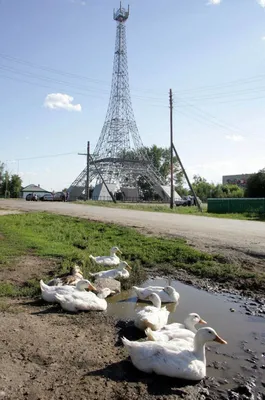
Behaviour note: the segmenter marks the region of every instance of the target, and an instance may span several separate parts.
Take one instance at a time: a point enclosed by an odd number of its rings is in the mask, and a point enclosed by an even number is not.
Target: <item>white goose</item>
[[[147,306],[137,312],[134,324],[138,329],[144,330],[149,327],[153,330],[157,330],[161,329],[165,325],[166,325],[168,321],[168,317],[170,312],[164,307],[161,308],[161,301],[159,297],[156,293],[151,293],[148,298],[153,304],[153,306]]]
[[[71,293],[63,294],[56,294],[56,301],[58,301],[63,309],[67,311],[73,312],[82,311],[103,311],[107,309],[107,301],[104,299],[111,294],[114,294],[115,292],[108,288],[104,288],[97,294],[90,292],[86,292],[76,291]]]
[[[138,286],[133,286],[138,298],[141,300],[146,300],[151,293],[155,293],[160,297],[161,301],[166,303],[169,302],[178,302],[180,296],[178,292],[171,286],[162,287],[156,286],[149,286],[144,288],[136,287]]]
[[[85,289],[93,290],[97,290],[96,289],[89,281],[90,280],[81,280],[77,282],[76,286],[67,285],[61,286],[49,286],[42,281],[44,280],[40,280],[41,295],[44,300],[51,303],[56,302],[56,294],[65,294],[70,293],[75,291],[80,292],[85,291]]]
[[[114,266],[119,265],[120,261],[120,259],[116,254],[118,251],[121,255],[122,253],[118,247],[116,246],[114,247],[112,247],[110,251],[110,255],[108,256],[97,256],[95,257],[92,255],[89,256],[96,264],[106,266]]]
[[[119,264],[118,268],[114,269],[107,270],[94,273],[90,273],[90,275],[96,278],[103,278],[122,279],[128,279],[130,275],[128,270],[127,269],[131,270],[131,267],[125,261],[121,261]]]
[[[75,265],[75,266],[71,268],[70,273],[66,273],[60,276],[54,278],[50,280],[47,284],[50,286],[55,286],[72,285],[76,285],[78,281],[82,280],[83,278],[83,274],[79,266]]]
[[[214,329],[210,328],[200,328],[197,332],[194,338],[194,349],[192,350],[187,349],[183,346],[178,346],[175,344],[151,342],[152,341],[136,342],[130,341],[126,338],[122,338],[123,344],[127,348],[133,364],[136,368],[144,372],[149,373],[155,372],[157,374],[177,378],[197,381],[203,379],[206,375],[206,365],[205,346],[206,342],[213,341],[223,344],[228,343],[218,335]]]
[[[169,324],[163,327],[161,330],[154,332],[149,328],[146,329],[145,332],[149,340],[167,342],[180,339],[189,341],[189,342],[193,343],[194,336],[197,331],[195,327],[196,324],[207,324],[207,322],[202,319],[198,314],[194,313],[190,313],[185,320],[183,324],[175,323]]]

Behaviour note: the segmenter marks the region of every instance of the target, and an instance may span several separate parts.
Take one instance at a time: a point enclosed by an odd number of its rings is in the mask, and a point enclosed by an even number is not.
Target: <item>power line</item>
[[[58,74],[61,76],[66,76],[83,81],[83,80],[101,85],[107,86],[109,90],[103,89],[108,95],[110,87],[110,83],[107,81],[92,78],[82,75],[80,75],[45,66],[35,63],[14,57],[6,54],[0,53],[0,58],[9,61],[14,62],[21,65],[25,65],[29,67],[39,69],[48,72]],[[239,85],[243,85],[259,81],[265,78],[265,74],[261,74],[251,77],[238,79],[230,81],[220,84],[203,86],[181,90],[173,94],[180,94],[184,95],[192,92],[193,94],[197,92],[204,91],[211,91],[219,88],[222,89]],[[144,89],[135,89],[132,90],[141,93],[151,93],[156,94],[160,97],[146,97],[144,98],[157,101],[166,100],[166,94],[162,92],[155,92],[151,89],[142,90]],[[38,76],[40,80],[41,79],[46,79],[51,80],[55,82],[70,85],[74,85],[70,83],[65,81],[59,81],[53,78],[46,78]],[[240,91],[242,93],[250,91],[259,91],[261,88],[255,87],[252,89],[247,89]],[[92,91],[98,91],[98,88],[90,88],[86,87],[85,90]],[[226,94],[218,93],[216,96],[221,96]],[[204,94],[205,97],[210,96],[214,96],[209,94]],[[196,95],[195,97],[190,98],[190,100],[197,99]],[[231,95],[231,92],[228,92],[227,95]],[[84,89],[82,85],[81,90]],[[203,97],[199,97],[198,100],[202,98]]]
[[[248,84],[252,82],[256,82],[265,79],[265,74],[258,74],[260,75],[255,75],[251,77],[247,78],[243,78],[225,82],[223,83],[218,84],[201,86],[182,90],[179,90],[178,93],[183,95],[186,93],[192,92],[192,93],[196,92],[205,91],[209,91],[214,90],[220,88],[222,89],[226,87],[231,87],[239,85],[243,85]]]
[[[87,97],[97,98],[101,99],[109,96],[109,92],[105,91],[100,91],[101,96],[97,94],[91,94],[86,92],[86,91],[90,92],[93,91],[97,93],[100,92],[96,89],[92,89],[75,85],[66,81],[60,81],[55,79],[34,74],[24,71],[20,71],[14,68],[7,67],[0,64],[0,70],[17,74],[18,75],[26,76],[28,78],[38,79],[45,82],[51,83],[55,83],[61,85],[66,85],[71,87],[80,89],[84,91],[84,93],[70,90],[75,94]],[[50,89],[54,89],[54,86],[50,85],[45,85],[19,78],[5,75],[1,74],[0,78],[13,80],[29,84],[36,86]],[[137,96],[133,97],[139,100],[148,101],[150,106],[157,106],[166,107],[165,103],[162,102],[161,99],[150,97],[139,96],[135,95]],[[150,100],[157,103],[150,103],[149,100]]]
[[[26,65],[30,67],[57,74],[74,78],[74,79],[85,80],[93,83],[102,84],[106,86],[110,89],[110,81],[106,81],[93,78],[90,78],[86,76],[68,72],[53,68],[45,66],[25,60],[14,57],[6,54],[0,53],[0,58],[13,62],[23,65]],[[147,89],[145,90],[141,89],[134,89],[134,91],[137,91],[143,93],[151,93],[155,94],[155,93],[160,96],[165,95],[164,92],[155,92],[151,89]]]
[[[255,100],[260,100],[265,99],[265,95],[263,95],[261,96],[247,97],[230,99],[228,100],[218,100],[218,97],[214,98],[208,98],[210,99],[204,98],[189,98],[187,99],[193,101],[198,102],[198,101],[201,102],[214,101],[216,105],[217,104],[223,104],[247,102]]]
[[[37,156],[24,158],[18,158],[12,159],[15,161],[21,161],[37,159],[42,159],[46,158],[59,157],[69,155],[77,154],[79,152],[71,152],[67,153],[62,153],[50,155]]]
[[[230,125],[223,121],[217,118],[213,115],[209,113],[182,99],[177,99],[182,102],[183,102],[185,107],[191,108],[198,114],[196,115],[192,114],[192,116],[188,115],[189,118],[192,118],[196,120],[201,123],[202,122],[209,125],[210,124],[216,126],[220,128],[228,131],[232,131],[234,133],[246,134],[243,130],[237,127]],[[184,116],[188,116],[182,111],[183,112],[177,111],[183,114]],[[204,118],[205,115],[208,119]]]
[[[6,79],[15,81],[32,85],[38,87],[40,87],[48,89],[53,89],[54,91],[54,86],[50,85],[46,85],[35,82],[34,82],[16,77],[0,74],[0,79]],[[106,95],[108,97],[107,93],[102,93],[102,96],[94,94],[89,95],[88,93],[84,93],[76,91],[71,89],[71,93],[81,96],[86,97],[104,99],[106,98]],[[167,107],[166,105],[161,102],[162,103],[150,103],[148,100],[148,104],[153,107]],[[138,96],[134,96],[134,98],[139,100],[142,101],[146,101],[149,99],[144,97]],[[1,71],[1,66],[0,69]]]
[[[231,99],[231,96],[239,96],[243,94],[247,94],[264,93],[265,91],[265,86],[262,86],[258,88],[251,88],[242,90],[225,92],[218,93],[210,95],[194,96],[192,96],[184,97],[188,99],[186,100],[197,101],[211,100],[228,97]],[[235,101],[238,99],[234,99]],[[252,97],[248,98],[251,99],[251,98]]]

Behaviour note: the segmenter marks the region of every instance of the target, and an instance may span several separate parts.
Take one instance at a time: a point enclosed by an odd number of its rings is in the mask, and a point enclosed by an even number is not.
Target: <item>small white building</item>
[[[40,187],[40,185],[31,184],[25,187],[21,190],[22,195],[21,197],[25,199],[28,194],[35,193],[39,197],[43,196],[44,194],[51,193],[51,192],[44,189]]]

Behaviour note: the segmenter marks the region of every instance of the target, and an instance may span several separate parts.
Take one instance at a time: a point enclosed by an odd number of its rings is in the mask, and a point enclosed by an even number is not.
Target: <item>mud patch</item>
[[[196,384],[154,375],[149,375],[142,373],[133,367],[120,341],[120,337],[124,335],[133,340],[138,339],[142,335],[133,327],[132,322],[118,321],[102,312],[84,313],[73,315],[63,313],[58,306],[41,305],[40,301],[26,300],[20,301],[14,300],[9,303],[21,311],[15,314],[5,311],[0,314],[1,339],[0,344],[0,398],[8,400],[28,399],[53,400],[61,399],[68,400],[88,399],[92,400],[101,399],[119,400],[124,399],[132,400],[137,399],[146,400],[157,399],[174,400],[179,399],[192,400],[244,398],[242,397],[231,397],[239,393],[248,393],[250,387],[244,388],[243,380],[238,384],[233,383],[232,388],[228,390],[224,389],[225,382],[217,378],[208,377],[201,382]]]
[[[0,281],[13,284],[20,287],[24,286],[26,282],[36,279],[41,279],[45,275],[49,274],[54,274],[58,262],[56,260],[47,258],[43,259],[39,257],[31,255],[22,256],[14,260],[7,265],[0,266]]]

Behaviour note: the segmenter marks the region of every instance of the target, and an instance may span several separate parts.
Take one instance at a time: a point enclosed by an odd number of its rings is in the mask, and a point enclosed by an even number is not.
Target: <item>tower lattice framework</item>
[[[137,181],[139,177],[143,177],[150,182],[154,189],[161,198],[169,198],[169,192],[166,188],[164,179],[152,164],[147,155],[136,125],[130,93],[127,54],[126,35],[126,28],[125,24],[129,16],[129,5],[126,11],[120,3],[119,9],[114,11],[113,18],[117,23],[115,48],[113,68],[111,92],[106,116],[102,130],[93,154],[93,161],[90,162],[89,184],[94,180],[99,185],[102,181],[100,174],[107,184],[115,184],[117,190],[123,187],[137,187]],[[87,177],[87,169],[85,168],[72,184],[69,189],[69,194],[71,201],[81,196],[85,190]]]

